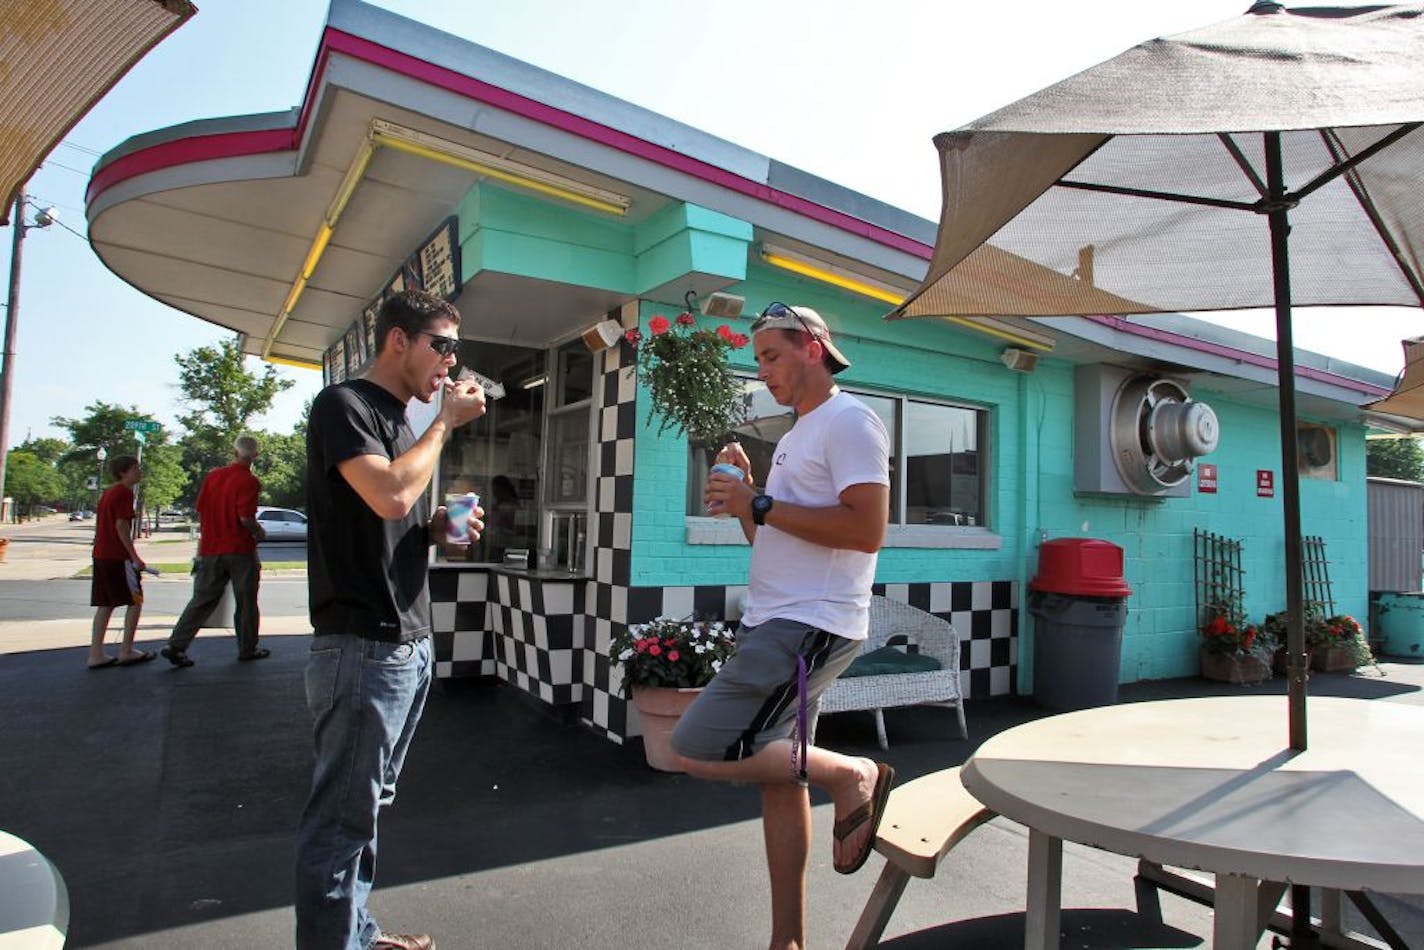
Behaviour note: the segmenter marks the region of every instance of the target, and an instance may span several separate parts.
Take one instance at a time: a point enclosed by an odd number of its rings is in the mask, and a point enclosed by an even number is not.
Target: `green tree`
[[[63,492],[63,482],[54,466],[38,457],[34,452],[23,449],[15,449],[8,453],[3,493],[14,498],[17,510],[22,509],[29,514],[35,505],[45,502],[60,500]]]
[[[97,458],[98,448],[104,448],[108,459],[125,454],[142,458],[146,472],[157,464],[162,469],[161,450],[169,447],[169,434],[162,428],[147,432],[142,447],[137,433],[126,426],[130,421],[152,423],[157,420],[133,407],[128,409],[99,401],[86,407],[88,415],[80,419],[56,417],[51,420],[53,424],[70,431],[72,447],[59,458],[59,468],[66,473],[82,471],[81,485],[91,476],[98,476],[100,492],[110,484],[106,461],[102,467]],[[98,493],[85,489],[85,495],[90,504],[97,503]],[[147,508],[147,487],[139,489],[140,504]],[[160,470],[159,483],[164,483]],[[66,479],[72,490],[73,484]]]
[[[143,458],[144,476],[142,486],[142,498],[146,516],[156,529],[161,511],[171,506],[181,497],[189,479],[181,464],[182,452],[179,446],[163,444],[146,449]]]
[[[135,432],[125,427],[131,421],[155,422],[151,415],[142,413],[135,407],[125,408],[97,400],[86,408],[87,415],[80,419],[53,417],[51,423],[69,431],[71,447],[60,457],[60,461],[86,461],[92,466],[91,471],[98,473],[97,449],[103,447],[110,459],[121,454],[138,455],[140,443]],[[165,444],[168,440],[167,432],[161,429],[147,433],[147,445]],[[101,481],[107,485],[107,473]]]
[[[256,372],[250,370],[236,336],[215,346],[204,346],[174,357],[179,369],[179,389],[190,410],[179,419],[188,433],[179,443],[182,448],[182,467],[190,477],[184,499],[191,504],[206,472],[230,462],[232,440],[249,429],[250,420],[268,410],[277,394],[292,386],[292,382],[278,377],[274,366],[266,365]]]
[[[306,424],[304,419],[295,432],[288,434],[265,432],[260,434],[261,451],[253,471],[261,481],[263,503],[280,507],[305,508],[306,480]]]
[[[54,465],[70,448],[70,444],[61,439],[50,437],[28,439],[15,448],[29,451],[42,461]]]
[[[1424,481],[1424,453],[1417,439],[1410,437],[1395,438],[1372,438],[1367,440],[1367,475],[1417,481]]]

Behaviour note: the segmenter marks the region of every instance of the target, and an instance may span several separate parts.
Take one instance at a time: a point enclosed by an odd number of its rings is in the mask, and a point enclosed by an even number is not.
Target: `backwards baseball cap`
[[[750,329],[753,335],[766,329],[780,329],[807,333],[821,343],[831,365],[831,373],[836,374],[849,367],[850,363],[832,342],[829,328],[821,316],[813,309],[803,306],[792,307],[779,302],[771,302],[752,323]]]

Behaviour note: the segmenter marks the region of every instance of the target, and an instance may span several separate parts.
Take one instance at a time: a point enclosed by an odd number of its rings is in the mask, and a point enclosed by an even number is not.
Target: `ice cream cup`
[[[465,493],[450,493],[445,496],[446,520],[446,539],[450,544],[467,544],[471,542],[469,527],[469,520],[479,503],[480,496],[472,492]]]

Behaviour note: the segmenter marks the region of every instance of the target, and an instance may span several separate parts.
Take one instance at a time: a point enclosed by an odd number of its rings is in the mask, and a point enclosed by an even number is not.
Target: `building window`
[[[988,442],[989,413],[985,409],[922,399],[845,389],[874,411],[886,428],[890,443],[890,524],[983,527],[988,524],[986,506],[988,469],[984,452]],[[752,463],[752,475],[757,486],[765,484],[776,442],[790,429],[795,417],[790,409],[776,403],[760,381],[746,379],[747,421],[735,433]],[[719,447],[690,449],[686,514],[704,515],[702,499],[707,473]]]

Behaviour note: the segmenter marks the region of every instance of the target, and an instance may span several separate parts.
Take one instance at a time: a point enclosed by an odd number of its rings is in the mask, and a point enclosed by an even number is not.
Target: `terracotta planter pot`
[[[645,757],[651,767],[661,771],[678,773],[682,771],[677,765],[677,757],[671,747],[671,735],[681,715],[701,692],[702,688],[671,688],[634,686],[632,690],[632,702],[638,713],[644,744]]]
[[[1352,651],[1343,647],[1330,647],[1323,650],[1318,649],[1312,652],[1312,668],[1317,671],[1324,672],[1352,672],[1356,667]]]
[[[1270,666],[1257,656],[1218,653],[1207,650],[1203,647],[1200,651],[1201,674],[1206,678],[1217,681],[1239,684],[1252,684],[1261,682],[1272,677]]]

